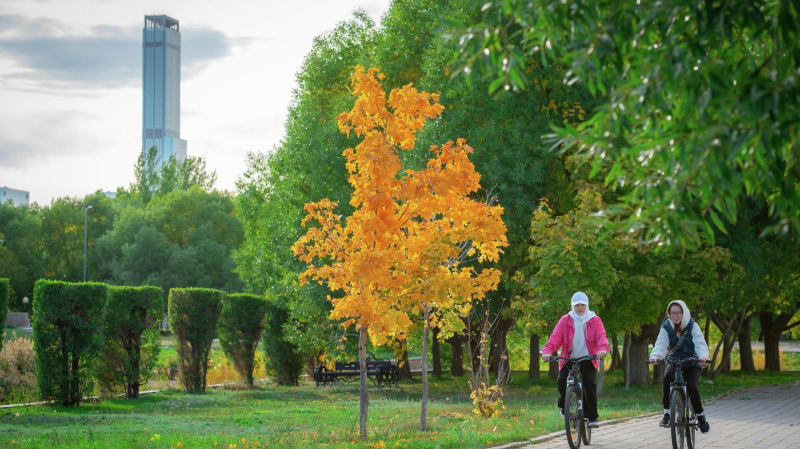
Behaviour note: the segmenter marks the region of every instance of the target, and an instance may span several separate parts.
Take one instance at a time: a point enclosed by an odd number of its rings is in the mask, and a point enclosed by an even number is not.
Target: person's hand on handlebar
[[[650,361],[650,363],[654,365],[658,365],[659,362],[657,358],[653,357],[651,357],[649,361]]]
[[[705,368],[706,367],[708,363],[708,359],[705,357],[700,357],[699,360],[701,367]]]
[[[541,356],[544,361],[549,361],[551,357],[551,354],[549,354],[543,353],[542,356]]]
[[[600,350],[596,355],[597,359],[604,359],[607,354],[607,351],[604,351]]]

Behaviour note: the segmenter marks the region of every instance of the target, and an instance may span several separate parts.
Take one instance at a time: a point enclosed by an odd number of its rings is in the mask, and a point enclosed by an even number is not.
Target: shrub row
[[[155,325],[163,316],[162,290],[157,287],[113,287],[97,283],[73,283],[40,279],[35,285],[32,318],[38,394],[44,399],[55,399],[64,406],[78,406],[83,396],[91,392],[96,378],[102,391],[110,393],[124,391],[128,398],[137,398],[141,385],[146,384],[152,375],[160,351],[160,333]],[[282,329],[288,318],[287,310],[260,296],[245,294],[228,295],[218,290],[195,288],[171,289],[169,296],[169,321],[176,340],[180,381],[185,391],[199,394],[205,391],[212,342],[218,332],[222,349],[232,361],[239,375],[252,387],[256,349],[263,338],[268,370],[279,384],[296,384],[303,365],[301,356],[291,344],[282,338]],[[8,297],[8,281],[0,278],[0,316],[5,316],[3,301]]]

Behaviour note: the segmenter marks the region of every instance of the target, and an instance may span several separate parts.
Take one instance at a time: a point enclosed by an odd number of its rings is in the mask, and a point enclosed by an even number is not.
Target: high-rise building
[[[143,125],[142,142],[143,152],[155,146],[158,150],[158,164],[166,162],[173,155],[178,159],[185,159],[187,155],[187,142],[180,138],[180,96],[181,38],[178,21],[166,15],[145,16],[143,34]]]
[[[0,187],[0,203],[5,203],[10,200],[14,206],[26,205],[26,206],[30,204],[29,196],[29,192],[20,190],[13,189],[6,187]]]

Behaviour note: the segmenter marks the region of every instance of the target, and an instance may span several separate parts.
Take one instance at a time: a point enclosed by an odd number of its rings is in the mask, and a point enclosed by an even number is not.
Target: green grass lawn
[[[358,384],[320,388],[308,383],[296,388],[268,386],[252,391],[211,391],[203,395],[188,395],[175,390],[146,396],[138,400],[113,399],[72,409],[50,406],[17,408],[0,411],[0,447],[160,448],[195,447],[247,448],[254,447],[383,447],[427,448],[468,447],[484,447],[523,440],[560,429],[564,425],[555,406],[556,388],[553,382],[545,380],[536,385],[528,385],[525,374],[515,375],[505,399],[506,410],[500,418],[483,419],[473,415],[465,378],[431,379],[428,421],[429,432],[419,432],[421,378],[402,381],[402,389],[370,390],[370,442],[366,445],[357,442]],[[633,415],[660,410],[659,386],[633,387],[626,392],[623,386],[620,372],[607,377],[605,391],[598,402],[602,419]],[[704,398],[716,396],[735,388],[800,380],[800,374],[761,372],[750,374],[735,372],[708,383],[704,380],[700,388]]]

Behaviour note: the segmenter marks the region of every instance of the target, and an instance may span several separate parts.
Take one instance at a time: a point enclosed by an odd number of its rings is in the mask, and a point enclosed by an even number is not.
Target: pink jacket
[[[545,346],[542,351],[543,354],[549,354],[554,355],[558,349],[561,349],[561,357],[570,357],[570,352],[575,330],[572,317],[568,314],[564,314],[559,321]],[[601,350],[609,353],[609,345],[605,330],[601,320],[597,315],[586,322],[585,331],[585,337],[587,348],[590,354],[594,355]],[[599,360],[593,360],[592,362],[596,370],[599,366]],[[566,364],[563,360],[559,362],[559,370]]]

